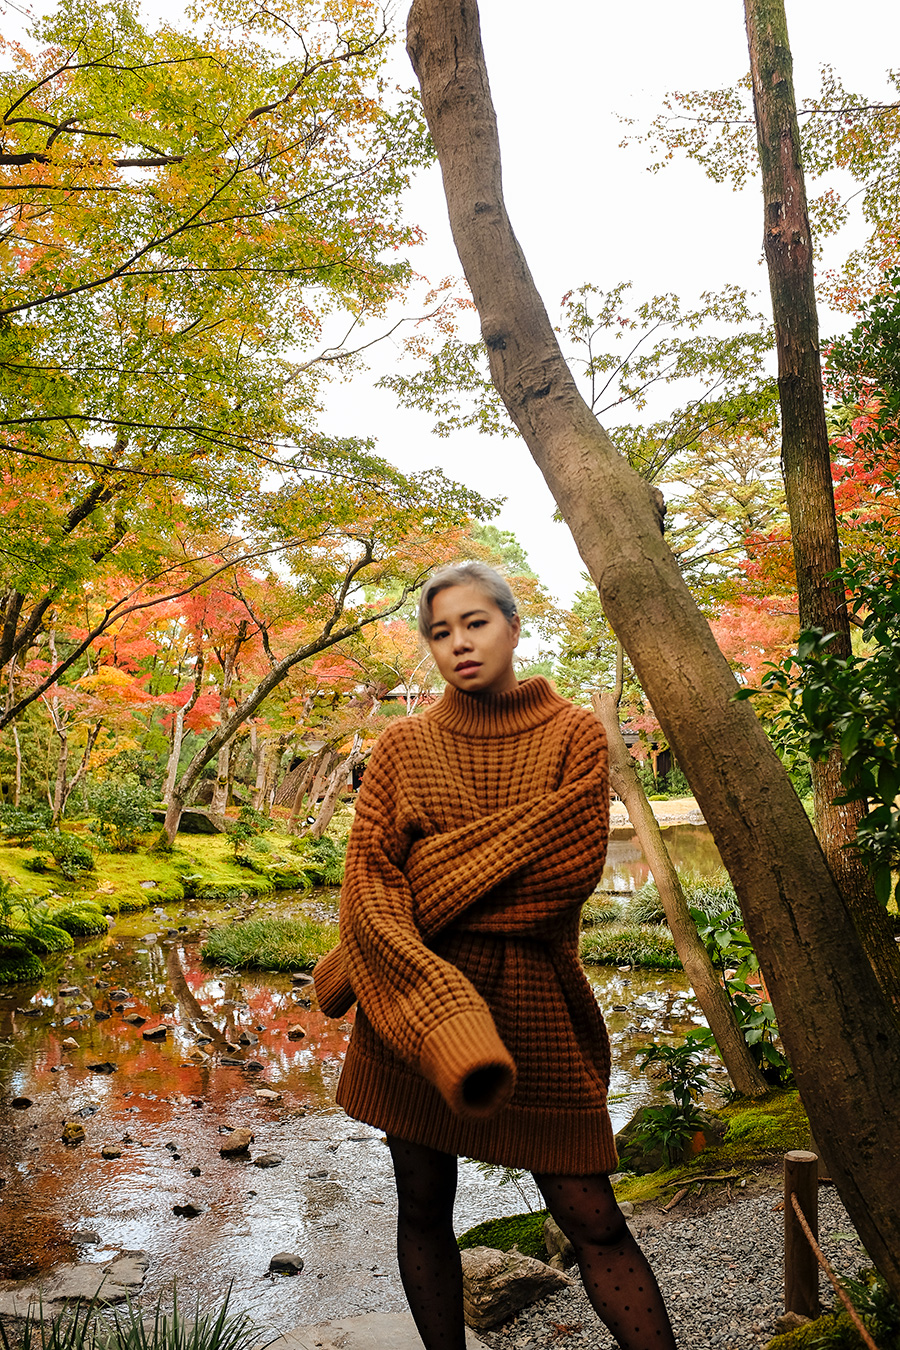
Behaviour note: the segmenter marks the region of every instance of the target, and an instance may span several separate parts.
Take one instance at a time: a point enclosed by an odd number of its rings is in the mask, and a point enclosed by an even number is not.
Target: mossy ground
[[[727,1125],[722,1145],[707,1147],[690,1162],[643,1175],[623,1174],[615,1185],[617,1198],[635,1203],[666,1202],[680,1189],[691,1185],[695,1178],[719,1176],[737,1186],[763,1167],[768,1167],[790,1149],[809,1148],[811,1128],[796,1091],[785,1090],[770,1093],[756,1101],[740,1100],[715,1111]]]

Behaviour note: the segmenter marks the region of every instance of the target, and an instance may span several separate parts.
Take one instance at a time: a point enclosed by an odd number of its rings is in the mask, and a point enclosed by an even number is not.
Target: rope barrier
[[[840,1284],[832,1268],[817,1242],[806,1219],[796,1195],[792,1193],[790,1197],[795,1214],[819,1264],[827,1276],[844,1305],[863,1341],[868,1350],[879,1350],[846,1293]]]

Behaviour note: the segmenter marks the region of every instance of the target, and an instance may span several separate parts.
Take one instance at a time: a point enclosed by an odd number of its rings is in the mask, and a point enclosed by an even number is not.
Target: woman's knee
[[[622,1238],[627,1231],[627,1223],[619,1207],[607,1174],[598,1174],[581,1177],[535,1174],[535,1181],[543,1195],[550,1213],[563,1232],[577,1248],[588,1242],[603,1245],[614,1243]]]

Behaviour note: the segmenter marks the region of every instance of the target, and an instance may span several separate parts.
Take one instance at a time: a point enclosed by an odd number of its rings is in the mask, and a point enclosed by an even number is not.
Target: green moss
[[[203,959],[216,965],[226,965],[234,969],[249,968],[283,971],[308,969],[338,941],[337,925],[319,923],[307,918],[291,919],[272,918],[251,920],[213,929],[202,948]]]
[[[41,981],[45,973],[43,964],[38,956],[23,943],[4,941],[0,943],[0,985],[7,984]]]
[[[73,949],[74,945],[73,937],[65,929],[49,922],[37,922],[29,930],[22,933],[22,940],[29,949],[40,957]]]
[[[63,929],[73,937],[95,936],[107,932],[108,926],[105,916],[97,907],[86,902],[81,902],[68,905],[51,913],[50,922],[55,926]]]
[[[676,951],[674,942],[667,927],[651,925],[635,926],[605,925],[583,931],[581,935],[580,953],[583,963],[600,965],[629,965],[639,968],[664,971],[681,970],[682,965]]]
[[[837,1315],[830,1313],[784,1334],[777,1336],[768,1343],[766,1350],[865,1350],[864,1343],[845,1311]],[[883,1350],[890,1350],[890,1342],[879,1343]],[[895,1339],[892,1347],[898,1346]]]
[[[524,1255],[543,1260],[548,1258],[543,1236],[543,1226],[548,1215],[546,1209],[532,1213],[526,1213],[489,1220],[475,1226],[458,1237],[457,1244],[461,1250],[481,1246],[503,1251],[510,1251],[515,1246]]]

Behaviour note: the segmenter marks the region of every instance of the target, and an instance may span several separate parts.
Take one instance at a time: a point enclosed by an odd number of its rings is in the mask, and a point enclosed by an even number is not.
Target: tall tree
[[[766,973],[783,1037],[820,1143],[867,1250],[900,1297],[900,1162],[895,1145],[900,1123],[900,1036],[847,909],[794,791],[756,718],[732,699],[737,686],[662,537],[659,499],[627,466],[578,393],[507,217],[502,193],[499,148],[475,3],[460,5],[454,0],[414,0],[408,24],[408,45],[440,163],[455,242],[479,312],[494,381],[560,506],[612,622],[690,780],[736,887],[750,935]]]
[[[851,652],[849,619],[844,588],[838,574],[841,560],[832,484],[831,458],[825,412],[815,291],[813,246],[809,220],[792,75],[792,60],[783,0],[744,0],[764,202],[764,248],[768,267],[776,340],[782,436],[782,461],[796,572],[800,628],[831,633],[836,656],[847,658]],[[842,759],[836,744],[827,758],[811,762],[817,833],[836,880],[850,901],[864,944],[900,1015],[900,954],[862,858],[853,845],[865,808],[860,801],[835,801],[842,795]]]

